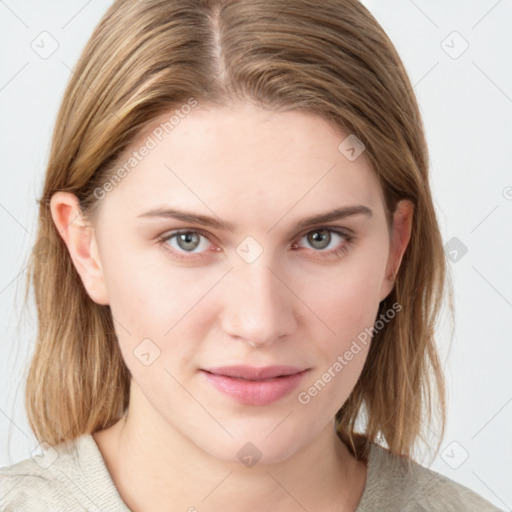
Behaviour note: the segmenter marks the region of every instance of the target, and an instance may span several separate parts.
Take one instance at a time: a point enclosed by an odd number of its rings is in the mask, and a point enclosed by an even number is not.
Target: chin
[[[225,436],[205,439],[199,444],[200,448],[214,457],[222,461],[245,465],[247,467],[265,464],[277,464],[286,461],[301,449],[308,442],[307,438],[296,439],[291,431],[278,432],[277,430],[267,437],[269,430],[261,428],[256,430],[252,429],[246,429],[232,438]],[[295,432],[304,431],[296,426]]]

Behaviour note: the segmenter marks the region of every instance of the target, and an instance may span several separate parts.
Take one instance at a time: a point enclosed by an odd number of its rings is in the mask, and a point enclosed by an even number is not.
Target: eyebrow
[[[176,209],[168,208],[156,208],[143,213],[137,216],[137,218],[170,218],[193,224],[197,224],[220,230],[233,232],[237,226],[230,222],[224,221],[217,217],[212,217]],[[341,207],[303,219],[296,224],[296,229],[303,229],[318,224],[337,220],[356,215],[363,214],[370,217],[374,214],[369,207],[362,205],[355,205],[351,206]]]

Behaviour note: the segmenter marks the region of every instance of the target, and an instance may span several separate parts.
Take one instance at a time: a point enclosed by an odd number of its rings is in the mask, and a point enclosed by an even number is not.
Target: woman
[[[39,334],[25,392],[30,423],[45,452],[1,471],[5,510],[309,510],[498,510],[476,493],[414,462],[411,454],[424,426],[437,414],[441,420],[438,449],[444,428],[444,383],[433,334],[445,287],[446,273],[442,243],[429,187],[427,150],[417,103],[399,56],[378,23],[358,1],[127,1],[115,1],[95,30],[73,74],[57,120],[40,208],[39,231],[28,280],[34,284],[39,320]]]

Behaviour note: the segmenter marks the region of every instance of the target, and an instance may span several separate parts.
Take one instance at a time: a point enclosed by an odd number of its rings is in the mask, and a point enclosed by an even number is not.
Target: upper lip
[[[212,374],[236,378],[251,380],[260,380],[293,375],[306,370],[304,369],[292,366],[283,365],[279,365],[263,367],[255,367],[241,365],[237,366],[232,366],[208,368],[202,370]]]

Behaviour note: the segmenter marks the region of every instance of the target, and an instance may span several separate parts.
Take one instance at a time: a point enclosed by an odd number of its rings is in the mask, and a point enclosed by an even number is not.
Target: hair
[[[361,376],[335,418],[336,431],[357,458],[364,458],[370,442],[384,441],[391,453],[410,457],[416,441],[425,440],[422,427],[438,417],[441,421],[438,449],[445,430],[445,385],[434,333],[448,281],[443,244],[430,191],[428,151],[417,101],[403,64],[389,38],[368,10],[356,0],[325,0],[319,3],[305,0],[115,0],[96,27],[74,69],[57,116],[39,208],[37,237],[30,256],[25,293],[33,283],[38,317],[37,340],[27,377],[25,400],[28,418],[37,439],[53,445],[110,427],[128,410],[131,377],[120,352],[109,306],[95,303],[86,291],[51,216],[50,199],[56,191],[72,192],[78,197],[83,215],[96,220],[100,201],[94,191],[112,179],[119,157],[155,119],[191,101],[224,105],[238,98],[274,110],[298,110],[315,113],[363,142],[365,155],[382,189],[389,227],[398,201],[407,198],[414,203],[412,234],[390,294],[379,304],[379,316],[399,304],[404,310],[374,334]],[[365,419],[362,431],[356,430],[356,420]]]

